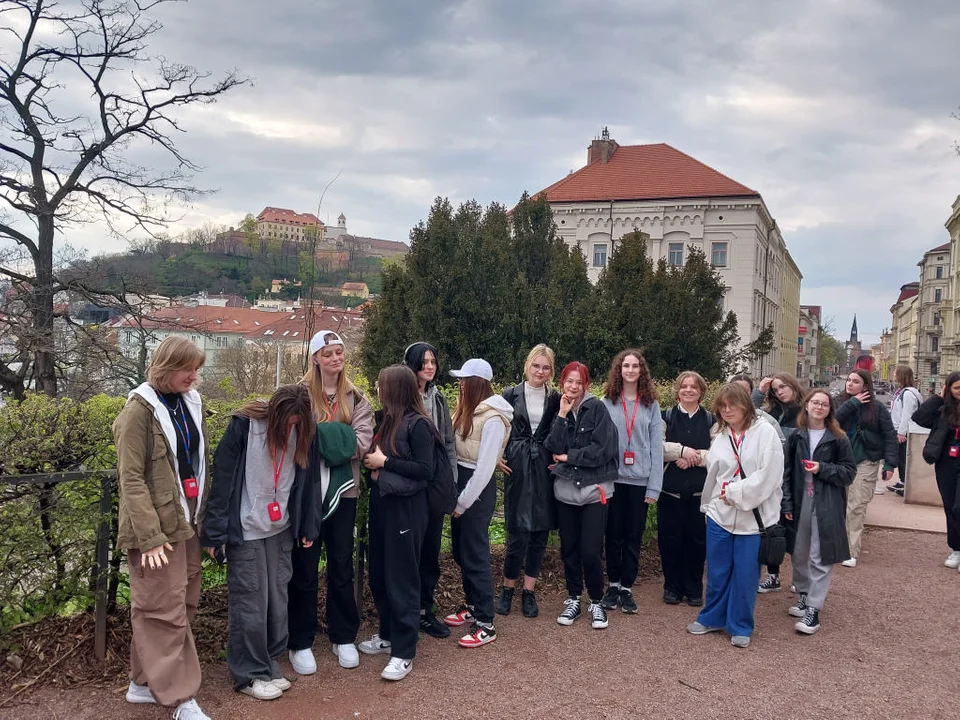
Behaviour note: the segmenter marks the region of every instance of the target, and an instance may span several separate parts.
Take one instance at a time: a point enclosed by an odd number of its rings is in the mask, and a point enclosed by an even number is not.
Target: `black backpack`
[[[459,495],[453,471],[443,442],[438,436],[434,445],[434,457],[432,477],[427,487],[428,504],[431,515],[452,514],[456,508]]]

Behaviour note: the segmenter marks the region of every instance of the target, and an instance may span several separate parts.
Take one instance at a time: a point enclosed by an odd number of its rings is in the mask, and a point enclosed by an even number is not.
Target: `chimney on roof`
[[[608,127],[605,126],[600,137],[594,139],[588,149],[588,164],[592,164],[595,160],[599,160],[603,164],[607,164],[619,146],[616,141],[611,139]]]

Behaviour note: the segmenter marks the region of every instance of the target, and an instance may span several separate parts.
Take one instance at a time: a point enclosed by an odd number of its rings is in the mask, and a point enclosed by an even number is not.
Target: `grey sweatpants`
[[[814,505],[815,498],[806,497],[803,502],[797,528],[797,533],[792,557],[793,571],[793,583],[799,593],[807,595],[806,604],[818,610],[822,610],[830,585],[833,566],[822,563],[821,557],[819,532]]]
[[[237,690],[257,679],[268,680],[281,677],[281,671],[276,659],[287,648],[288,630],[287,616],[288,584],[292,575],[292,561],[293,537],[288,529],[266,539],[246,541],[239,545],[226,545],[227,568],[229,636],[227,650],[227,662]]]

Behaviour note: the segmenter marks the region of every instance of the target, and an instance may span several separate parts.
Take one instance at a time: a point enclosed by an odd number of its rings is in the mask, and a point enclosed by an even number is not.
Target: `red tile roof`
[[[276,315],[251,308],[237,308],[210,306],[187,307],[181,306],[173,306],[158,309],[148,314],[142,322],[145,329],[190,330],[212,334],[245,334],[258,327],[276,321]],[[135,320],[125,315],[113,323],[113,327],[124,328],[138,326]]]
[[[542,191],[551,203],[623,200],[642,200],[723,197],[758,197],[759,193],[735,181],[712,168],[668,145],[662,144],[619,146],[606,164],[597,159]]]
[[[951,243],[947,242],[930,250],[928,250],[926,254],[949,251],[951,248]]]
[[[256,218],[258,222],[264,222],[281,223],[308,226],[325,226],[313,213],[297,213],[293,210],[284,208],[266,207]]]
[[[301,309],[294,312],[268,313],[259,313],[273,318],[273,322],[269,322],[246,333],[246,340],[264,340],[274,342],[278,340],[286,342],[303,342],[306,329],[306,310]],[[359,339],[359,334],[364,322],[363,313],[353,310],[343,310],[327,308],[314,309],[313,331],[330,330],[337,332],[347,341],[351,339]]]
[[[919,293],[919,283],[910,283],[902,286],[900,294],[895,302],[899,303],[905,300],[918,295]]]

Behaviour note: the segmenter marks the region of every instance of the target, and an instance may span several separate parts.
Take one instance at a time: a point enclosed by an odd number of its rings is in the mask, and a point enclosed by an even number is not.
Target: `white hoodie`
[[[477,462],[474,464],[458,458],[458,465],[474,469],[474,473],[460,493],[455,511],[460,515],[473,505],[490,481],[501,457],[507,430],[505,425],[499,417],[493,416],[483,424]],[[493,395],[480,403],[495,410],[509,422],[512,421],[514,409],[501,395]]]
[[[159,398],[155,389],[147,383],[143,383],[129,393],[128,398],[136,394],[149,403],[154,411],[154,415],[161,427],[168,446],[168,452],[173,458],[174,469],[178,467],[177,455],[178,439],[169,411]],[[204,435],[202,429],[199,434],[199,443],[194,468],[199,490],[198,498],[203,498],[206,479],[206,452]],[[194,389],[182,394],[183,403],[198,429],[202,428],[202,403],[200,394]],[[180,503],[185,518],[190,518],[190,513],[182,482],[178,482]],[[196,502],[196,515],[191,520],[195,526],[199,521],[200,503]],[[179,469],[176,474],[179,479]]]
[[[755,421],[745,433],[739,452],[745,478],[736,476],[737,462],[731,442],[729,426],[713,440],[707,458],[707,476],[702,495],[701,512],[732,534],[758,534],[759,530],[752,509],[758,508],[765,527],[779,522],[784,468],[784,457],[782,443],[773,427],[767,422]],[[723,482],[728,482],[725,501],[719,498]]]

